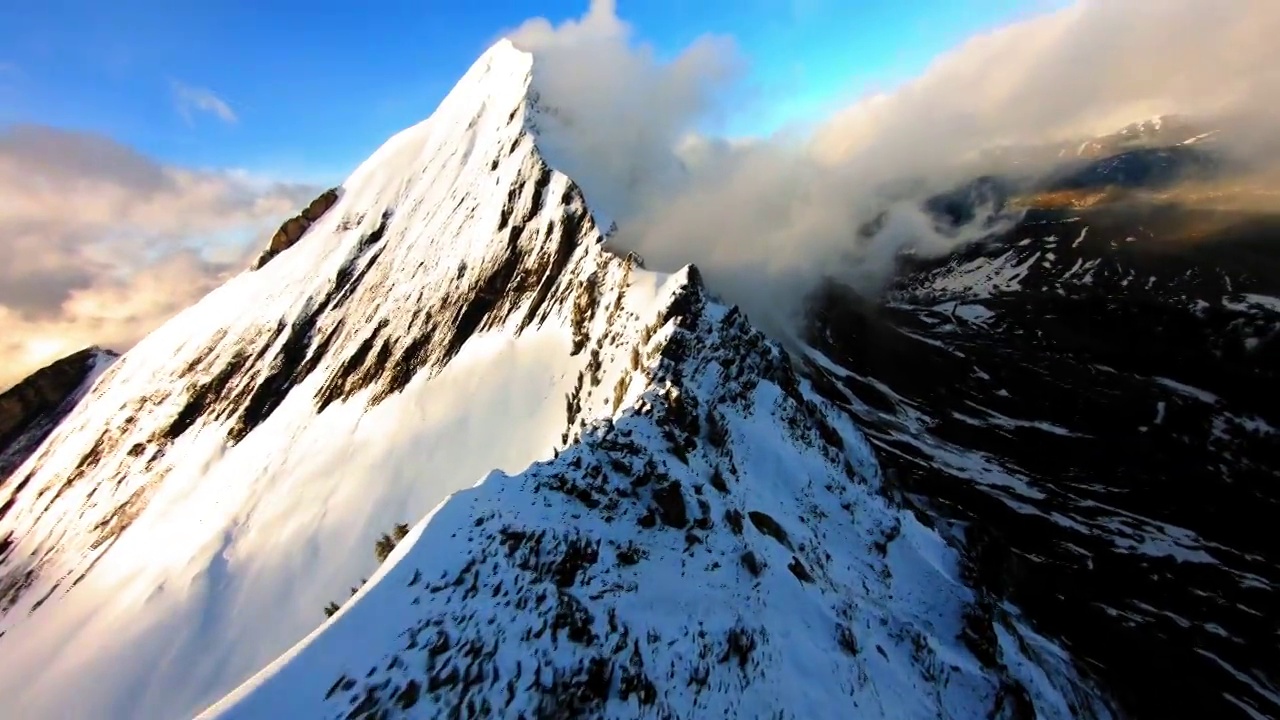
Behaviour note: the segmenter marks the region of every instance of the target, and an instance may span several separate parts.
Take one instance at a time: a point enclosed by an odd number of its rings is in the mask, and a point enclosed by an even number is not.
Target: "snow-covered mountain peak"
[[[396,186],[424,169],[438,154],[441,141],[464,142],[457,160],[464,161],[475,148],[470,144],[483,137],[489,144],[513,140],[525,130],[523,108],[532,80],[532,55],[515,47],[509,40],[503,39],[496,43],[477,60],[427,119],[394,135],[357,168],[344,185],[357,204],[363,204],[403,189]]]
[[[607,254],[578,187],[544,162],[526,125],[530,57],[503,41],[486,53],[430,119],[394,137],[344,183],[335,203],[293,244],[258,269],[242,273],[156,330],[101,375],[90,402],[80,403],[0,488],[0,653],[25,660],[0,670],[0,693],[25,716],[164,717],[197,711],[264,665],[315,626],[319,608],[370,571],[368,542],[397,522],[410,522],[495,467],[517,472],[561,443],[566,426],[560,401],[585,358],[589,311],[624,278],[625,260]]]
[[[19,717],[173,718],[210,710],[229,717],[566,715],[929,717],[1107,715],[1105,704],[1060,648],[1026,628],[1015,610],[968,586],[962,562],[941,536],[891,500],[870,447],[848,414],[794,372],[786,354],[739,313],[710,297],[694,266],[666,276],[609,253],[581,190],[539,151],[539,106],[531,56],[504,41],[489,49],[426,121],[392,138],[353,174],[297,240],[172,319],[103,372],[90,394],[0,486],[0,655],[0,698]],[[383,565],[380,536],[401,525],[415,525]]]

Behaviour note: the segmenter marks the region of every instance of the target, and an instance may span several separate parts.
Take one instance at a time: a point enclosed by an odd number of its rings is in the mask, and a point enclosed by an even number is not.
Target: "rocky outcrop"
[[[118,357],[116,353],[96,347],[89,347],[58,360],[40,369],[0,395],[0,482],[30,453],[71,409],[70,400],[77,395],[77,391],[95,374],[95,370]]]
[[[259,269],[281,252],[295,244],[312,224],[318,220],[337,202],[339,195],[339,188],[330,188],[314,199],[300,214],[285,221],[273,236],[268,246],[258,258],[252,266],[254,270]]]

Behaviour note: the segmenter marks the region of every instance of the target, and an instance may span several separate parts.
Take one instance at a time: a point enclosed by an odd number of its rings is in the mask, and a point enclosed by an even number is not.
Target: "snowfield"
[[[796,374],[785,352],[705,291],[695,267],[665,276],[608,253],[581,190],[543,160],[531,124],[533,58],[502,40],[480,58],[430,119],[392,138],[350,177],[337,203],[299,242],[256,271],[243,273],[161,327],[102,374],[91,394],[0,489],[0,682],[6,714],[24,718],[94,718],[438,716],[913,717],[1010,715],[1032,708],[1042,717],[1109,716],[1107,702],[1061,649],[1026,627],[1016,610],[974,593],[952,547],[890,499],[870,446],[847,415],[824,401]],[[414,526],[385,563],[376,568],[373,541],[400,521]],[[322,609],[331,600],[344,606],[326,622]]]

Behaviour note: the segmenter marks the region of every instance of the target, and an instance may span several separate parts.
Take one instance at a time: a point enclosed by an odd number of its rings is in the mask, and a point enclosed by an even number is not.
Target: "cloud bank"
[[[741,62],[731,41],[702,37],[671,62],[659,62],[649,48],[634,43],[613,2],[593,2],[584,18],[555,26],[545,20],[530,20],[511,36],[515,44],[536,52],[536,82],[544,102],[568,119],[549,139],[551,161],[580,183],[591,202],[621,224],[616,244],[639,252],[659,270],[697,262],[715,289],[776,330],[816,282],[828,276],[873,289],[902,247],[941,253],[981,236],[980,227],[941,235],[918,209],[918,198],[976,173],[980,150],[996,145],[1032,143],[1098,134],[1156,114],[1231,116],[1251,130],[1236,137],[1274,136],[1280,82],[1280,4],[1269,0],[1080,0],[1072,6],[975,37],[935,61],[921,76],[893,91],[865,99],[823,121],[810,134],[733,143],[693,135],[711,114],[727,110],[716,103]],[[858,230],[888,207],[891,211],[875,236],[858,240]],[[913,187],[913,196],[885,196],[891,187]]]
[[[92,343],[123,351],[170,316],[189,305],[244,266],[273,227],[316,194],[313,187],[277,184],[263,186],[232,174],[197,171],[163,165],[105,137],[25,124],[0,130],[0,253],[5,259],[0,268],[0,388],[6,388],[40,366]]]
[[[637,198],[649,196],[679,176],[679,166],[671,152],[694,124],[718,113],[718,93],[735,78],[742,64],[732,39],[722,36],[702,35],[670,62],[659,62],[653,47],[634,41],[631,27],[617,16],[615,0],[595,0],[582,18],[555,26],[540,17],[528,21],[507,36],[517,47],[535,53],[535,85],[554,114],[539,121],[556,127],[540,137],[543,152],[590,193],[593,206],[612,218],[631,212]]]

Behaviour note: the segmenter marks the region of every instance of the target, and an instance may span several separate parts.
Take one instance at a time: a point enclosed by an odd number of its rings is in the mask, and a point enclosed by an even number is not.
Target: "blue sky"
[[[206,168],[242,168],[274,178],[335,183],[392,133],[425,117],[479,53],[502,32],[537,14],[556,22],[583,14],[587,0],[396,1],[367,3],[234,0],[198,3],[157,0],[48,0],[36,3],[6,3],[0,14],[0,124],[30,122],[102,133],[167,163]],[[864,92],[893,85],[920,72],[932,58],[972,34],[1062,3],[1042,0],[620,0],[618,12],[661,55],[675,55],[701,33],[732,35],[748,65],[735,113],[723,131],[732,134],[764,133],[788,122],[810,120]],[[230,115],[181,107],[206,89],[225,102]]]

